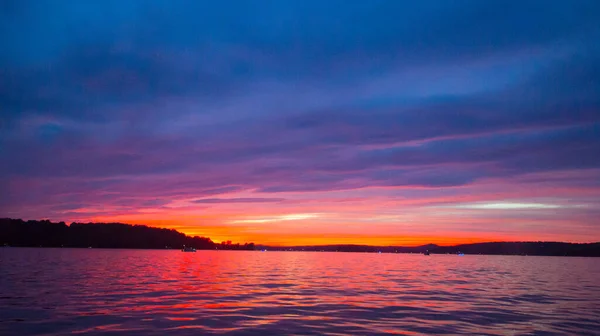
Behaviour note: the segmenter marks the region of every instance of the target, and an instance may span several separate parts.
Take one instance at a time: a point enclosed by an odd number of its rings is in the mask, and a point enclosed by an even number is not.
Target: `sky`
[[[165,227],[214,239],[280,245],[355,243],[387,245],[451,244],[505,240],[600,241],[600,1],[546,1],[431,1],[275,0],[271,1],[87,0],[3,0],[0,9],[0,217],[87,222],[121,222]]]

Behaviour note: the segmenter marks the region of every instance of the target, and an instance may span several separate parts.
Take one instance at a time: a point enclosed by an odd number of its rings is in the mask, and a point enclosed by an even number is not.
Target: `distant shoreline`
[[[37,221],[33,220],[25,221],[19,219],[1,218],[0,223],[0,246],[43,248],[83,248],[163,250],[178,250],[186,246],[201,250],[249,250],[322,252],[385,253],[427,253],[439,255],[463,253],[467,255],[509,255],[532,256],[565,256],[600,257],[600,243],[528,242],[495,242],[463,244],[452,246],[442,246],[431,244],[420,246],[377,246],[353,244],[314,245],[302,246],[272,246],[249,243],[242,244],[229,242],[216,243],[206,237],[191,237],[172,229],[156,228],[143,225],[134,225],[118,223],[72,223],[68,226],[65,222],[54,223],[48,220]]]
[[[593,257],[600,257],[600,242],[594,243],[575,243],[553,242],[486,242],[484,243],[463,244],[451,246],[440,246],[432,244],[413,247],[391,246],[347,245],[306,246],[284,247],[277,247],[257,245],[257,248],[266,249],[270,251],[295,251],[318,252],[353,252],[376,253],[388,253],[419,254],[428,252],[432,255],[452,255],[463,253],[466,255],[498,255],[521,256],[570,256]]]
[[[305,253],[334,253],[377,254],[419,255],[424,254],[419,252],[381,252],[349,251],[329,251],[307,250],[268,250],[264,251],[255,249],[256,250],[238,250],[216,249],[199,249],[198,252],[212,251],[219,252],[262,252]],[[110,250],[115,251],[122,250],[133,251],[131,250],[146,251],[178,251],[181,249],[171,248],[116,248],[100,247],[96,248],[74,247],[55,247],[33,246],[0,246],[0,252],[4,249],[43,249],[86,250]],[[476,254],[464,254],[464,256],[500,256],[523,257],[565,257],[574,258],[578,257],[585,258],[591,258],[600,257],[600,255],[557,255],[535,254],[531,255],[513,254],[490,254],[478,253]],[[456,254],[450,253],[441,253],[431,252],[431,255],[440,256],[456,256]]]

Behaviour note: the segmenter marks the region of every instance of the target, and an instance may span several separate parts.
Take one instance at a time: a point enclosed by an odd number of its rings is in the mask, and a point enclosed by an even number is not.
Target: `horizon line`
[[[598,244],[600,241],[579,242],[567,241],[537,240],[499,240],[479,241],[474,237],[463,238],[467,241],[471,241],[475,240],[475,242],[471,242],[452,244],[437,243],[431,242],[423,244],[393,245],[374,245],[355,243],[342,243],[320,244],[286,245],[263,243],[251,241],[241,242],[235,242],[241,244],[247,244],[252,243],[257,245],[276,248],[328,247],[335,246],[351,246],[380,247],[384,248],[395,247],[401,248],[420,247],[431,245],[435,245],[441,247],[450,247],[464,245],[480,244],[499,243],[555,243],[578,244]],[[223,240],[218,243],[208,236],[194,235],[188,234],[176,229],[150,225],[146,224],[137,224],[118,222],[94,222],[90,221],[86,222],[71,221],[70,223],[64,220],[58,221],[53,221],[48,218],[36,219],[28,219],[5,217],[0,217],[0,219],[20,220],[24,222],[31,221],[48,221],[52,223],[63,223],[68,226],[72,224],[118,224],[134,226],[145,226],[151,228],[173,230],[190,237],[208,238],[216,244],[220,244],[227,241]],[[388,236],[392,238],[396,236]],[[344,238],[342,235],[340,238]]]

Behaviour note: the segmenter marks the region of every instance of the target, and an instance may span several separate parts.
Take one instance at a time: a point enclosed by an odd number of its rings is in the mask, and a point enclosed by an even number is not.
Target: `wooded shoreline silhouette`
[[[117,223],[76,223],[52,222],[48,220],[29,220],[2,218],[0,222],[0,246],[31,247],[120,248],[143,249],[181,249],[183,245],[201,250],[257,250],[280,251],[305,251],[395,253],[423,253],[427,251],[433,254],[455,254],[459,253],[472,254],[505,255],[556,256],[575,256],[600,257],[600,243],[532,242],[496,242],[440,246],[433,244],[413,247],[399,246],[341,245],[299,246],[276,246],[256,245],[252,243],[236,244],[229,242],[215,243],[209,237],[189,236],[172,229]]]
[[[213,249],[240,250],[254,250],[254,243],[234,244],[229,241],[219,244],[206,237],[188,236],[173,229],[151,227],[144,225],[136,225],[117,223],[72,223],[68,225],[63,222],[54,223],[48,220],[31,220],[25,221],[18,219],[2,218],[0,222],[0,245],[20,247],[44,247],[117,248],[150,249],[181,249],[184,245],[201,250]]]

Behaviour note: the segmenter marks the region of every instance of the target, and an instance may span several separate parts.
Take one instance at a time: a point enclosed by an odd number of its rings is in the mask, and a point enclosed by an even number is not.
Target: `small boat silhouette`
[[[184,252],[196,252],[196,249],[192,247],[187,247],[184,245],[181,251]]]
[[[430,254],[431,253],[427,250],[423,253],[425,256],[429,256]]]

